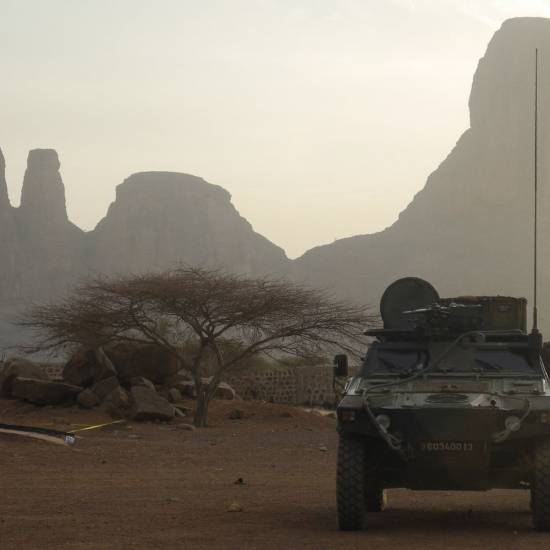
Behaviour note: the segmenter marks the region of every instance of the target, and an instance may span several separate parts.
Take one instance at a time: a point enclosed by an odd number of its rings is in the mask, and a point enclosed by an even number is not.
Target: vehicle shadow
[[[484,493],[416,493],[397,489],[394,494],[390,491],[388,508],[382,513],[368,513],[366,517],[366,530],[362,532],[354,532],[355,537],[368,534],[373,541],[387,539],[390,535],[393,542],[407,544],[407,548],[416,547],[422,540],[439,541],[440,548],[447,548],[446,544],[451,543],[468,548],[474,547],[487,548],[516,548],[520,544],[534,544],[533,548],[548,544],[548,534],[534,531],[529,507],[529,496],[527,491],[492,491]],[[327,507],[310,517],[311,523],[309,527],[317,531],[337,533],[336,507]],[[487,541],[488,546],[483,546],[483,541]],[[472,540],[476,540],[476,545],[472,546]]]

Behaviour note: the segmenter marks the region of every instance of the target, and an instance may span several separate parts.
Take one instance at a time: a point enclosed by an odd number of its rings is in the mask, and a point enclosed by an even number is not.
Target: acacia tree
[[[153,343],[165,349],[179,360],[181,367],[194,378],[197,395],[197,403],[194,420],[195,426],[205,426],[210,402],[222,378],[256,355],[282,356],[287,355],[306,357],[325,352],[330,348],[357,351],[365,329],[375,323],[375,316],[369,314],[367,308],[334,299],[325,292],[282,280],[234,275],[218,270],[182,267],[160,273],[93,279],[78,286],[61,302],[32,307],[18,322],[35,331],[35,349],[45,350],[75,345],[90,347],[100,352],[106,344],[125,342]],[[207,373],[212,375],[208,382],[203,381]]]

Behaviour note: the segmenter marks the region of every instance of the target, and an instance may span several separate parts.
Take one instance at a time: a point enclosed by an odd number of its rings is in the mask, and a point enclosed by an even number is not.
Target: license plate
[[[420,442],[420,450],[423,452],[474,452],[474,445],[472,442],[458,441],[430,441],[426,442]]]

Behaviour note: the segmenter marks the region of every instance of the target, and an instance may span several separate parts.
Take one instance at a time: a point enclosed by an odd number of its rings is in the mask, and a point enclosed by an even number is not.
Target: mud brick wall
[[[331,364],[321,366],[294,367],[290,368],[276,367],[270,369],[254,370],[227,377],[226,381],[234,388],[239,396],[244,399],[261,400],[276,403],[314,406],[333,405],[335,401],[335,393],[333,387],[333,373]]]

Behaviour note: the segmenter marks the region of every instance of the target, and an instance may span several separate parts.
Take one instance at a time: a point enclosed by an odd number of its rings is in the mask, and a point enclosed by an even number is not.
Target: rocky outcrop
[[[51,149],[36,149],[30,151],[27,160],[27,167],[23,182],[19,212],[26,222],[25,228],[31,230],[39,227],[60,225],[68,221],[66,206],[64,185],[59,171],[60,163],[56,151]]]
[[[132,175],[116,188],[116,201],[111,204],[106,216],[89,236],[91,255],[95,268],[99,271],[108,273],[139,272],[170,267],[179,262],[189,265],[200,265],[225,268],[233,271],[247,273],[266,273],[281,272],[287,260],[284,251],[254,231],[249,223],[238,214],[227,191],[200,178],[186,174],[167,172],[145,172]]]
[[[43,298],[57,295],[87,271],[84,247],[84,232],[78,228],[68,220],[65,202],[65,190],[59,171],[60,164],[56,152],[48,149],[37,149],[30,151],[23,183],[20,206],[15,213],[18,237],[18,246],[21,253],[20,278],[20,299],[32,299]]]
[[[0,153],[0,346],[17,343],[18,334],[4,321],[11,316],[16,306],[24,305],[27,301],[47,298],[57,295],[87,270],[84,248],[84,233],[68,220],[65,205],[65,193],[59,170],[59,162],[55,150],[39,150],[30,151],[22,191],[21,204],[19,208],[12,207],[8,197],[4,156]]]
[[[432,282],[443,296],[467,293],[532,296],[533,168],[534,66],[535,48],[550,53],[550,19],[519,18],[507,21],[494,36],[475,74],[469,103],[471,123],[449,155],[429,177],[425,186],[392,226],[380,233],[353,237],[311,250],[294,263],[293,272],[295,277],[318,286],[333,288],[346,297],[375,305],[386,286],[398,277],[412,275],[423,277]],[[550,150],[542,145],[549,142],[550,118],[546,91],[550,89],[550,56],[541,54],[539,62],[541,105],[539,116],[540,140],[540,189],[550,190],[550,171],[544,168],[550,162]],[[543,237],[549,232],[550,194],[545,191],[541,195],[540,211],[543,215],[540,226],[541,244],[540,289],[545,309],[542,314],[543,325],[550,326],[550,279],[550,242]]]

